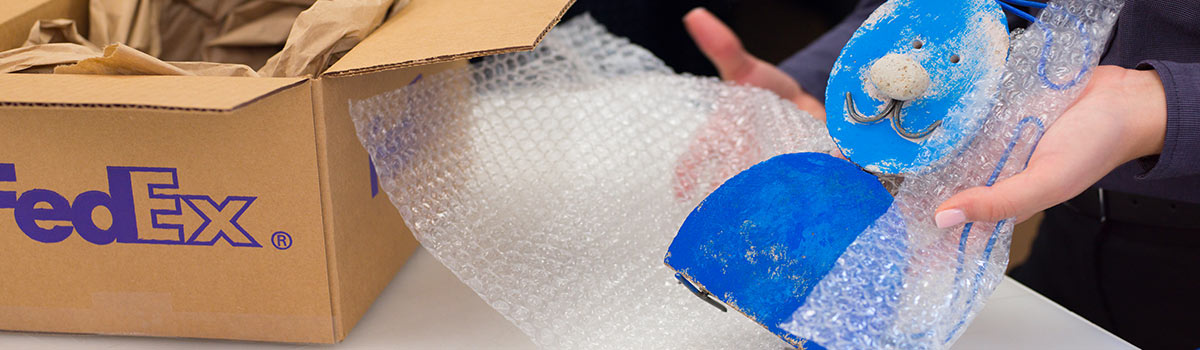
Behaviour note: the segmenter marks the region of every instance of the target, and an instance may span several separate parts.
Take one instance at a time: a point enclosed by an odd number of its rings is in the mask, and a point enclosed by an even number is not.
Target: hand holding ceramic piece
[[[684,222],[667,253],[666,263],[678,272],[679,281],[702,298],[714,298],[743,313],[786,341],[810,349],[822,349],[820,345],[800,339],[780,329],[858,235],[887,211],[893,199],[876,177],[868,173],[899,174],[922,172],[937,166],[965,147],[986,117],[986,109],[969,109],[995,96],[996,82],[1002,72],[1008,48],[1008,34],[1003,12],[994,0],[890,0],[873,13],[855,33],[835,64],[826,93],[827,128],[849,162],[821,153],[784,154],[758,164],[729,179],[697,206]],[[884,281],[890,286],[900,281]]]

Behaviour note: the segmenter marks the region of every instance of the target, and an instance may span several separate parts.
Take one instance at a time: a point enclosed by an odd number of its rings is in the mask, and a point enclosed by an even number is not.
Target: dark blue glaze
[[[665,262],[697,286],[710,292],[718,299],[748,316],[785,340],[798,345],[802,341],[779,328],[805,300],[809,293],[833,266],[839,256],[869,225],[886,212],[893,198],[875,177],[844,160],[820,153],[798,153],[781,155],[758,164],[728,180],[697,206],[684,222],[668,251]],[[804,345],[809,349],[822,348],[810,342]]]

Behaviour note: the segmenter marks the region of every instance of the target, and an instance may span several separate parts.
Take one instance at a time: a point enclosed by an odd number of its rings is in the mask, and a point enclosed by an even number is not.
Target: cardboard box
[[[218,338],[267,341],[331,343],[343,339],[417,246],[396,210],[378,188],[349,116],[349,102],[400,88],[419,76],[466,64],[465,58],[533,48],[559,19],[570,0],[415,0],[317,78],[249,78],[0,74],[0,248],[0,330]],[[71,18],[86,22],[87,0],[4,0],[0,10],[0,50],[18,46],[36,19]]]

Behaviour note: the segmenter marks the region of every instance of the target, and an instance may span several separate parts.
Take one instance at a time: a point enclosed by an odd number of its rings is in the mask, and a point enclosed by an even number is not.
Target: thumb
[[[939,228],[953,227],[968,222],[997,222],[1004,219],[1017,217],[1026,218],[1061,201],[1062,193],[1065,186],[1052,179],[1057,178],[1048,172],[1053,167],[1031,167],[990,187],[976,187],[965,190],[946,200],[936,211],[935,222]]]
[[[684,16],[684,23],[687,30],[700,49],[714,64],[724,80],[736,81],[739,76],[752,67],[753,57],[743,48],[742,44],[732,30],[711,13],[703,8],[695,8]]]

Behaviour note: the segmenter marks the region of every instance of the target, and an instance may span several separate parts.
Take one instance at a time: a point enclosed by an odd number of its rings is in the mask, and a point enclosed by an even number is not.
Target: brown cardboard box
[[[0,262],[0,330],[91,333],[330,343],[342,340],[417,246],[396,210],[374,184],[367,154],[357,139],[349,114],[348,102],[399,88],[420,76],[465,64],[465,58],[533,48],[569,5],[570,0],[415,0],[327,70],[317,78],[243,78],[221,77],[53,75],[0,74]],[[87,0],[4,0],[0,10],[0,50],[18,46],[35,20],[62,17],[86,21]]]

